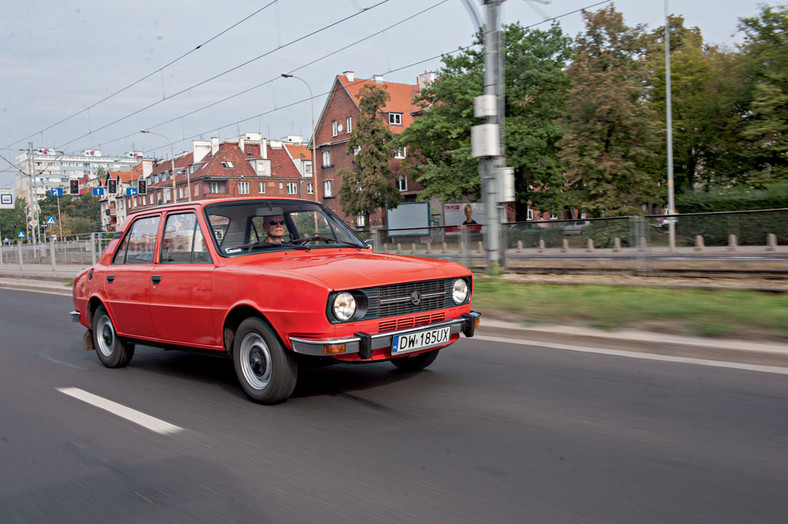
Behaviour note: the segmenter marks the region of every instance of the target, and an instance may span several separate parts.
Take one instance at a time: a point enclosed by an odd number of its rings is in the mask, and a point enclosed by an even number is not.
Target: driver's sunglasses
[[[276,221],[277,220],[271,220],[273,221],[268,221],[268,224],[273,226],[276,225],[285,225],[285,221],[284,220],[280,220]]]

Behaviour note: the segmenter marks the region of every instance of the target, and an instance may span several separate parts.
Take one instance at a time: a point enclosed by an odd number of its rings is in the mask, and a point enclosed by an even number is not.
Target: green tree
[[[733,184],[749,169],[745,155],[746,145],[742,137],[742,110],[746,107],[750,89],[741,54],[705,44],[698,28],[686,28],[682,17],[669,17],[670,24],[674,175],[676,194],[691,191],[698,188],[709,189]],[[664,26],[653,31],[648,63],[651,70],[650,97],[654,111],[659,115],[659,122],[663,130],[666,119],[664,33]],[[663,133],[659,157],[654,169],[666,173],[666,147]]]
[[[563,121],[565,136],[559,143],[560,153],[576,207],[596,215],[621,215],[641,213],[640,206],[654,201],[658,196],[657,175],[648,167],[654,156],[660,136],[655,113],[646,101],[646,85],[648,73],[644,58],[647,50],[648,40],[641,26],[630,28],[624,24],[622,15],[611,6],[593,13],[584,12],[586,30],[576,41],[575,58],[566,71],[572,85],[567,106],[567,115]]]
[[[562,133],[557,121],[563,115],[568,86],[563,70],[571,53],[571,40],[563,35],[559,26],[555,24],[547,31],[525,29],[517,23],[503,27],[505,55],[505,110],[504,129],[507,164],[515,169],[517,220],[525,220],[527,203],[541,210],[555,212],[565,206],[564,182],[556,144]],[[479,160],[471,156],[470,127],[480,122],[473,115],[473,99],[483,93],[483,54],[475,47],[454,56],[445,54],[437,80],[416,98],[424,113],[399,136],[398,144],[410,148],[406,166],[416,173],[416,179],[425,188],[421,197],[437,197],[444,201],[459,200],[470,194],[478,199],[480,191]],[[481,45],[481,38],[477,36],[476,44]]]
[[[365,224],[369,224],[369,215],[376,209],[397,207],[401,200],[401,196],[395,185],[396,181],[389,165],[396,151],[392,133],[380,112],[391,96],[384,90],[372,85],[364,85],[358,93],[360,112],[345,150],[350,156],[355,153],[353,169],[344,168],[337,171],[343,180],[338,193],[343,212],[348,215],[365,215]]]
[[[788,123],[788,5],[772,7],[763,6],[759,17],[741,19],[739,27],[747,35],[741,49],[750,86],[751,100],[746,114],[743,135],[751,144],[747,152],[752,168],[746,181],[750,186],[762,187],[771,182],[788,179],[788,141],[786,134]]]
[[[0,240],[7,238],[12,241],[16,241],[18,232],[22,231],[26,231],[27,216],[26,211],[26,200],[23,198],[15,198],[14,209],[6,209],[0,210],[0,235]]]
[[[60,217],[63,234],[78,234],[99,231],[101,226],[100,219],[100,198],[92,195],[65,195],[61,197],[56,197],[49,194],[39,201],[40,217],[53,216],[58,218],[58,198],[60,202]]]

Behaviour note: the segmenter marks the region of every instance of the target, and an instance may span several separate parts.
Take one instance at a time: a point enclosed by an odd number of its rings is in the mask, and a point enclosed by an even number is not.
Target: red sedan
[[[347,225],[323,205],[308,200],[235,198],[183,203],[143,210],[130,215],[96,264],[80,272],[74,280],[72,318],[86,326],[85,349],[93,349],[106,367],[123,367],[132,360],[135,344],[205,351],[232,359],[241,387],[255,401],[268,404],[287,400],[296,386],[299,362],[308,359],[360,362],[388,360],[402,370],[420,370],[433,363],[440,349],[456,341],[461,334],[472,337],[481,315],[471,310],[472,274],[466,267],[452,262],[375,253]]]

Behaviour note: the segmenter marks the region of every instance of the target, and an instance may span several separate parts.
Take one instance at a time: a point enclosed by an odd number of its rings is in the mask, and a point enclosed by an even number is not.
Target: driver
[[[266,240],[268,243],[275,244],[281,244],[286,231],[285,226],[285,221],[283,215],[274,215],[265,217],[264,225],[264,229],[267,235]]]

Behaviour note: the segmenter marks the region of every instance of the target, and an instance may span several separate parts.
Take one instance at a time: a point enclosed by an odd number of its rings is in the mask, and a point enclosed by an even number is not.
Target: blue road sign
[[[93,196],[103,196],[104,194],[104,188],[102,187],[95,187],[97,188],[93,188],[92,191]]]
[[[25,238],[25,232],[21,231],[19,232],[18,233],[18,238]]]
[[[126,195],[129,196],[136,196],[137,194],[137,189],[135,188],[127,187],[126,190]]]
[[[49,225],[54,225],[56,224],[56,220],[55,217],[51,216],[47,216],[46,219],[46,224]]]
[[[64,192],[63,188],[51,188],[51,194],[52,196],[56,196],[58,197],[63,196]]]

